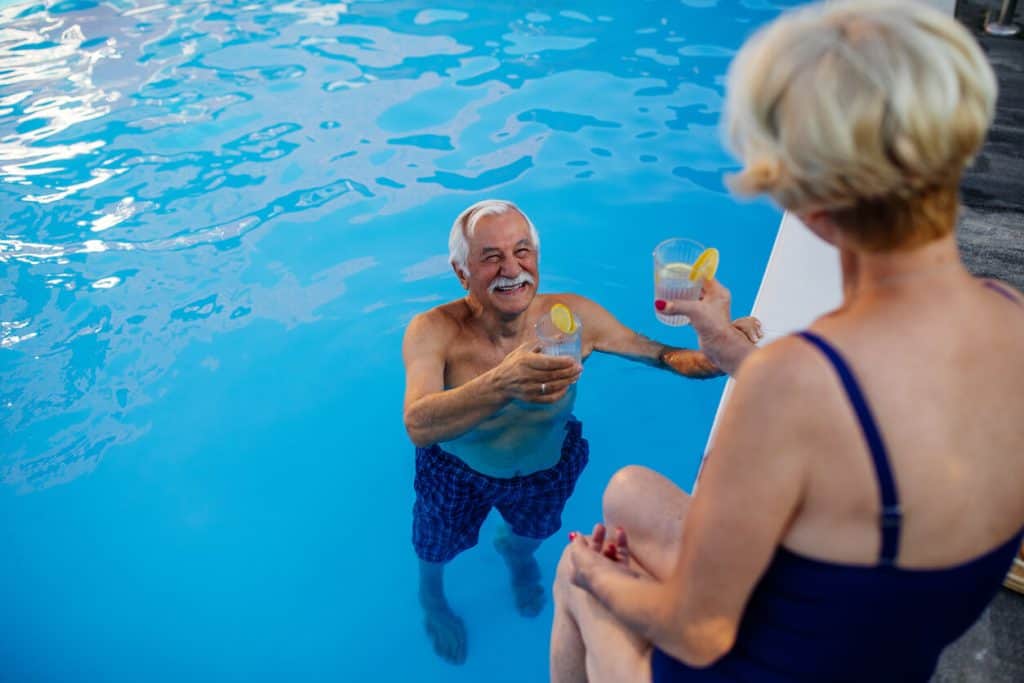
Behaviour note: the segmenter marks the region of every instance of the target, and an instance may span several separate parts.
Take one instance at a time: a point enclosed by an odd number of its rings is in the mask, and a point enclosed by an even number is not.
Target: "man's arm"
[[[702,351],[660,345],[662,350],[659,355],[660,366],[690,378],[703,379],[718,377],[726,373],[720,368]]]
[[[534,352],[525,345],[509,354],[498,366],[455,388],[446,390],[444,382],[446,350],[456,334],[440,313],[429,312],[415,317],[407,329],[403,343],[403,358],[406,369],[406,388],[403,419],[408,433],[415,446],[424,446],[452,439],[468,431],[515,399],[538,403],[552,403],[561,399],[571,384],[578,378],[580,368],[572,358],[545,356]]]
[[[407,328],[403,342],[403,358],[406,370],[406,384],[403,419],[409,436],[415,445],[424,446],[454,438],[468,431],[504,406],[512,398],[498,388],[493,381],[493,371],[486,373],[452,390],[445,391],[444,380],[446,347],[453,336],[446,322],[435,311],[415,316]]]
[[[721,376],[725,372],[703,351],[678,348],[665,345],[639,334],[623,325],[605,309],[591,300],[579,296],[565,295],[571,306],[578,311],[584,323],[584,330],[594,350],[617,355],[628,359],[671,370],[688,378],[703,379]]]

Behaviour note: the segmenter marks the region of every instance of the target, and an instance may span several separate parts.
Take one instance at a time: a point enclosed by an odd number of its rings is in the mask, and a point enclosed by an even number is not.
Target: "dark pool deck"
[[[963,208],[959,229],[959,240],[966,264],[976,275],[999,278],[1024,290],[1024,34],[1010,39],[987,36],[981,29],[986,11],[999,6],[998,0],[959,0],[957,17],[975,31],[996,70],[1000,89],[996,120],[982,153],[963,181]],[[981,683],[1024,682],[1024,596],[1002,588],[993,602],[973,628],[943,654],[933,683]],[[1017,23],[1024,23],[1024,3],[1017,11]],[[958,596],[950,595],[947,600],[954,602]]]
[[[960,0],[957,17],[975,31],[996,70],[1000,89],[996,119],[982,153],[963,180],[963,210],[959,234],[962,250],[967,264],[976,274],[1001,278],[1024,290],[1024,34],[1011,38],[999,38],[986,35],[981,29],[986,8],[999,4],[994,0]],[[1018,8],[1018,23],[1024,23],[1024,3]]]

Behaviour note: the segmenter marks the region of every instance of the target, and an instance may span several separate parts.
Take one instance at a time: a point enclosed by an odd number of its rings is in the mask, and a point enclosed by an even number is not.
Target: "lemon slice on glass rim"
[[[566,334],[573,334],[576,330],[576,322],[570,309],[565,304],[557,303],[552,306],[549,314],[552,322],[558,330]]]
[[[713,278],[717,270],[720,258],[719,251],[712,247],[704,250],[695,261],[690,269],[689,276],[690,281],[706,280]]]

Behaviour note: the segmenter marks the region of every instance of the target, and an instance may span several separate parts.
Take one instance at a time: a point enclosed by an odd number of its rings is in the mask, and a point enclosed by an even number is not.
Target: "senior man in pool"
[[[486,199],[463,210],[452,227],[449,243],[451,266],[468,295],[415,316],[406,330],[403,347],[406,376],[404,423],[416,449],[413,543],[420,562],[419,598],[425,613],[425,627],[439,656],[453,663],[463,663],[467,650],[465,625],[449,606],[442,587],[445,563],[477,543],[479,530],[492,506],[505,518],[494,544],[508,566],[516,607],[524,616],[536,616],[544,605],[544,594],[534,553],[542,541],[560,529],[562,510],[588,458],[588,445],[572,412],[582,367],[572,358],[541,355],[534,326],[557,302],[566,305],[582,323],[582,358],[597,350],[670,370],[690,378],[711,378],[733,370],[762,334],[756,318],[742,318],[700,337],[701,351],[667,347],[626,328],[600,305],[575,294],[539,294],[539,237],[531,221],[513,203]],[[728,321],[728,291],[712,280],[705,289],[705,296],[715,295],[724,307],[723,321]]]

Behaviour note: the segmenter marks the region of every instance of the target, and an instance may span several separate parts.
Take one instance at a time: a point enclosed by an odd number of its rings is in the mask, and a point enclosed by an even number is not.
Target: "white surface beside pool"
[[[838,307],[842,297],[838,250],[817,238],[794,214],[786,213],[783,218],[751,314],[761,319],[766,338],[759,345],[763,346],[778,338],[806,328],[821,315]],[[723,408],[731,392],[734,381],[730,379],[725,386],[705,450],[709,449]],[[733,316],[741,316],[745,312],[734,310]]]
[[[807,327],[819,316],[838,307],[842,296],[838,251],[814,235],[792,213],[785,213],[751,314],[760,318],[766,335],[762,345]]]

